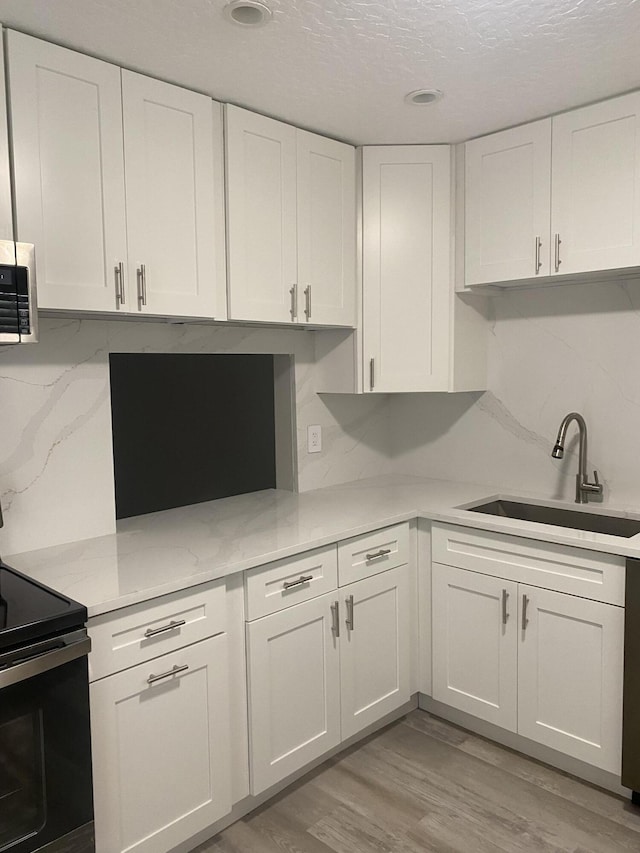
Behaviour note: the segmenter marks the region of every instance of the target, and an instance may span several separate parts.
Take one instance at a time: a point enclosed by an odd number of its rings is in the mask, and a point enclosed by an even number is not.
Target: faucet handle
[[[599,494],[599,495],[603,494],[603,485],[600,483],[597,470],[594,469],[594,477],[593,492]]]

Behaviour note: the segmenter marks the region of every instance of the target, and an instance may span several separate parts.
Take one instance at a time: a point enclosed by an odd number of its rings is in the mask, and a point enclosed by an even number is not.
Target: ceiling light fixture
[[[404,99],[407,104],[419,106],[427,105],[442,99],[444,96],[444,92],[438,89],[421,89],[410,92],[406,95]]]
[[[258,0],[234,0],[224,7],[223,11],[226,18],[233,23],[237,24],[244,27],[260,27],[265,25],[272,19],[272,13],[268,6]]]

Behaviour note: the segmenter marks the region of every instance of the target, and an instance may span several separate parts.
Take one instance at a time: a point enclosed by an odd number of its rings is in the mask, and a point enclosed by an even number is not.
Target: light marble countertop
[[[640,558],[640,534],[628,539],[619,537],[473,513],[459,506],[497,496],[488,486],[422,478],[387,476],[296,494],[287,491],[269,490],[160,512],[119,521],[116,534],[5,556],[6,563],[86,605],[90,617],[186,588],[375,529],[419,517],[458,524],[609,553]],[[639,518],[634,512],[589,507],[587,511]],[[537,498],[540,503],[578,509],[575,505]]]

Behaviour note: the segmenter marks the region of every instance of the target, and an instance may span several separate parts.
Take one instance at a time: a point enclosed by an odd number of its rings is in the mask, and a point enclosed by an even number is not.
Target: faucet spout
[[[566,415],[561,422],[555,444],[551,454],[553,458],[563,459],[567,431],[571,422],[575,421],[578,427],[580,440],[579,451],[578,473],[576,477],[576,493],[575,502],[580,503],[587,503],[590,494],[602,494],[603,488],[599,481],[597,471],[594,471],[594,483],[589,482],[587,471],[587,425],[582,415],[576,412],[571,412]]]

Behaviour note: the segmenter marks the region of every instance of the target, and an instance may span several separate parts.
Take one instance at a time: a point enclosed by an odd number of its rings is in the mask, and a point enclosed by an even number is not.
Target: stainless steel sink
[[[640,520],[632,518],[614,516],[527,503],[503,499],[495,499],[473,507],[469,506],[463,507],[472,512],[545,524],[628,538],[640,533]]]

